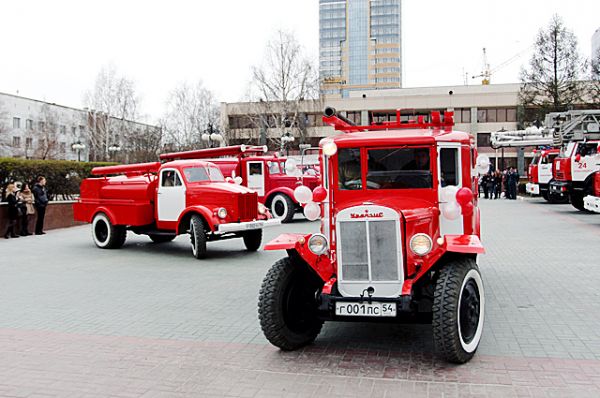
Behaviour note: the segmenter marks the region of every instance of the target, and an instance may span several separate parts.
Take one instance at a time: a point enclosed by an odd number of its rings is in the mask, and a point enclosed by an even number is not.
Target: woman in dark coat
[[[19,200],[17,196],[16,188],[14,184],[10,182],[6,189],[6,197],[5,199],[8,204],[8,227],[5,235],[5,239],[13,238],[17,238],[20,236],[16,234],[14,229],[18,219],[19,215]]]

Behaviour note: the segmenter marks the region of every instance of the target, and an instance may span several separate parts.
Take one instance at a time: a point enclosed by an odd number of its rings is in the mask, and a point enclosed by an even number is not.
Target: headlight
[[[217,216],[222,219],[226,218],[227,214],[227,210],[224,208],[219,208],[217,211]]]
[[[325,154],[327,156],[331,156],[335,155],[337,151],[337,147],[335,143],[332,141],[326,142],[328,143],[323,144],[322,148],[323,154]]]
[[[311,251],[312,252],[317,255],[321,255],[325,253],[328,248],[328,244],[327,240],[325,236],[321,234],[314,234],[309,238],[308,242],[308,246]]]
[[[266,208],[262,203],[258,203],[258,210],[259,214],[263,215],[266,214]]]
[[[410,241],[410,247],[414,254],[421,256],[424,256],[430,252],[432,248],[432,239],[427,235],[423,233],[420,233],[413,236]]]

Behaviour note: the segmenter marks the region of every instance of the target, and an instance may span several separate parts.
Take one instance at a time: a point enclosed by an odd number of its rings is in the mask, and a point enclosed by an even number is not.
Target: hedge
[[[68,199],[75,195],[79,194],[79,189],[81,180],[90,176],[92,168],[99,166],[113,165],[117,163],[99,162],[81,162],[54,160],[30,160],[14,158],[0,158],[0,186],[3,194],[7,184],[14,181],[26,182],[33,184],[38,176],[42,175],[46,177],[48,191],[51,198],[55,199],[59,198]]]

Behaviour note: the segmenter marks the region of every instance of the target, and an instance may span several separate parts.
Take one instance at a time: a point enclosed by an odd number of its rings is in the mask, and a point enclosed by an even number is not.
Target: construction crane
[[[506,66],[510,64],[522,56],[526,52],[530,50],[532,46],[529,47],[521,51],[493,68],[490,67],[487,56],[487,51],[485,47],[483,48],[482,67],[482,71],[480,74],[472,76],[472,79],[482,78],[482,85],[489,85],[491,82],[492,73],[493,74]]]

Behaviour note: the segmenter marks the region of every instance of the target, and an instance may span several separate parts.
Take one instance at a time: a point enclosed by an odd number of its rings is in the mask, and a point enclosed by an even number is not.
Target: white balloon
[[[234,182],[239,185],[241,185],[243,181],[243,180],[240,176],[236,176],[234,179]]]
[[[488,173],[489,169],[489,165],[486,166],[478,165],[477,164],[476,169],[477,173],[481,175],[486,174]]]
[[[310,202],[312,199],[312,191],[307,186],[301,185],[294,190],[294,196],[297,202],[302,203],[302,204]]]
[[[449,185],[450,186],[443,187],[441,191],[441,198],[443,202],[447,202],[448,203],[452,202],[456,202],[456,192],[457,194],[459,188],[457,186]]]
[[[320,216],[321,215],[321,211],[319,205],[313,202],[308,202],[304,207],[304,215],[309,221],[313,221],[317,220]]]
[[[461,212],[461,207],[455,202],[451,202],[443,204],[442,204],[441,208],[442,216],[447,219],[450,220],[454,220],[456,219],[460,216]]]
[[[285,163],[285,167],[286,173],[291,174],[295,172],[298,168],[297,165],[298,167],[297,161],[294,159],[288,159]]]
[[[486,167],[486,168],[489,167],[490,163],[490,160],[488,156],[483,154],[479,154],[476,160],[476,164],[477,166]]]

